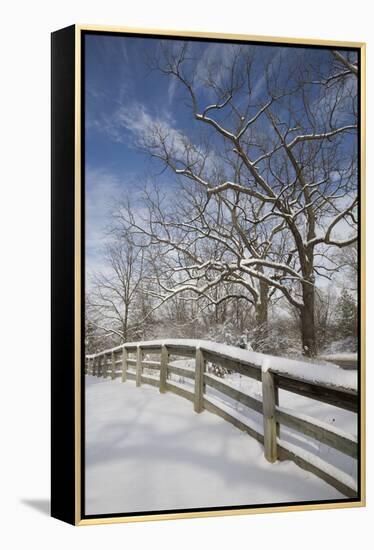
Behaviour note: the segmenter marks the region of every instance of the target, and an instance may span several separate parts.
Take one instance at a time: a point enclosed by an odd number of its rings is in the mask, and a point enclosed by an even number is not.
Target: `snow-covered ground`
[[[305,415],[322,422],[353,436],[357,436],[358,426],[358,419],[357,414],[285,391],[279,390],[279,405],[284,408],[290,409],[294,414]],[[287,427],[281,426],[280,433],[281,439],[299,447],[303,452],[307,452],[323,460],[332,466],[337,468],[349,476],[354,484],[357,480],[357,460],[350,457],[326,445]],[[262,399],[262,387],[260,382],[248,377],[235,373],[224,375],[224,382],[245,393]],[[239,414],[257,423],[261,427],[263,422],[262,415],[207,386],[206,391],[207,397],[211,396],[224,404],[229,406]],[[171,375],[173,380],[183,384],[193,391],[193,381],[176,375]],[[194,360],[179,360],[172,363],[185,368],[194,368]],[[350,371],[351,382],[357,378],[357,374]],[[312,366],[311,371],[316,367]]]
[[[86,376],[85,486],[86,490],[85,514],[102,514],[227,506],[306,501],[345,498],[339,492],[318,478],[288,461],[271,464],[264,459],[262,446],[255,440],[222,419],[206,411],[196,415],[190,402],[171,393],[160,394],[157,388],[145,385],[138,389],[132,381],[125,382]],[[312,404],[306,411],[304,402],[302,411],[323,415],[324,421],[334,413],[327,408],[324,413]],[[241,388],[251,380],[232,375],[233,384]],[[348,427],[354,428],[354,424],[344,413],[338,419]]]

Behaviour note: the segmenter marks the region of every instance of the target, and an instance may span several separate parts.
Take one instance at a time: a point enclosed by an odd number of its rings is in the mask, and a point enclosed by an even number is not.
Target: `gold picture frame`
[[[334,509],[365,506],[365,277],[365,82],[365,43],[340,41],[187,31],[131,28],[121,26],[75,25],[52,34],[52,150],[52,184],[56,198],[52,211],[54,221],[53,230],[54,264],[52,282],[52,300],[56,305],[52,317],[53,329],[52,348],[52,516],[76,525],[104,524],[218,516],[257,514],[291,511]],[[172,37],[176,38],[250,42],[279,45],[312,46],[331,48],[354,48],[360,56],[360,124],[359,147],[360,225],[361,229],[360,242],[360,360],[359,393],[360,436],[359,441],[360,453],[358,498],[346,501],[248,507],[218,510],[161,512],[141,514],[106,514],[101,517],[85,517],[82,513],[82,479],[84,475],[84,466],[82,462],[82,446],[84,442],[84,432],[82,422],[82,379],[84,375],[82,331],[82,281],[84,274],[82,231],[82,172],[84,161],[82,157],[82,142],[84,135],[82,112],[82,39],[86,32],[118,35],[141,35],[145,37]],[[64,194],[67,188],[69,197],[65,197],[65,208],[70,208],[73,219],[67,222],[73,225],[64,254],[60,255],[61,241],[64,237],[64,221],[57,212],[61,205],[58,201]],[[74,281],[69,300],[72,307],[66,313],[66,303],[60,303],[59,289],[66,277]],[[62,321],[71,325],[70,339],[63,340],[59,333],[59,325]],[[59,354],[62,346],[66,346],[70,363],[62,368]],[[69,465],[64,474],[61,469],[62,460],[61,455],[62,446],[66,449]],[[65,410],[58,388],[65,384],[69,391],[65,398]],[[59,150],[58,139],[59,131],[65,141],[66,151]],[[67,167],[62,168],[68,151],[72,154]],[[74,254],[74,262],[63,265],[64,259]],[[63,92],[60,87],[65,76],[68,90]],[[65,117],[70,118],[70,127],[66,127]],[[64,423],[69,408],[69,422]],[[72,144],[72,131],[75,139]],[[69,375],[66,382],[66,371]]]

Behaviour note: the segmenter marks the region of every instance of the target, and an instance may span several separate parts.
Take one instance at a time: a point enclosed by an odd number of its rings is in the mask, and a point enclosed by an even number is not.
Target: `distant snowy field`
[[[206,411],[196,415],[190,402],[171,393],[160,394],[157,388],[145,385],[135,388],[135,382],[106,379],[86,376],[85,479],[86,498],[85,503],[85,514],[103,514],[259,504],[322,500],[345,498],[339,492],[315,476],[301,469],[292,462],[288,461],[271,464],[264,459],[262,445],[224,420]],[[356,415],[281,391],[279,404],[331,423],[350,433],[356,433]],[[336,465],[354,478],[356,470],[355,461],[307,438],[302,439],[290,430],[281,430],[281,437]],[[241,375],[229,375],[225,381],[244,391],[261,393],[260,384]],[[259,415],[245,407],[231,402],[225,397],[221,404],[234,407],[239,414],[260,422]],[[172,375],[173,380],[187,385],[191,382]],[[187,366],[192,363],[184,360],[175,362]],[[218,399],[218,395],[208,390],[208,395]]]

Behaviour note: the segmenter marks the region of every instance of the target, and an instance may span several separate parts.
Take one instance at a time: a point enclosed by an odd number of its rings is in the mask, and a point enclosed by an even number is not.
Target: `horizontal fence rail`
[[[280,438],[280,426],[283,425],[356,459],[359,455],[357,438],[316,419],[279,406],[279,393],[280,389],[353,412],[358,412],[358,394],[354,387],[340,387],[324,381],[315,381],[282,372],[275,368],[264,368],[237,353],[237,347],[221,346],[216,350],[214,343],[173,340],[123,344],[113,349],[86,356],[85,365],[85,374],[114,379],[121,378],[122,382],[133,380],[139,388],[144,383],[158,387],[161,393],[172,392],[191,401],[195,412],[201,413],[204,409],[221,417],[263,444],[265,457],[270,463],[279,460],[292,460],[301,467],[317,475],[349,498],[357,498],[357,486],[350,477],[331,465]],[[222,379],[207,372],[206,363],[211,363],[261,382],[262,395],[250,395],[231,386]],[[239,414],[232,408],[205,394],[207,386],[262,415],[262,422],[256,422]],[[194,368],[172,364],[172,357],[194,358]],[[170,373],[191,380],[190,389],[169,379]],[[152,371],[152,375],[143,373],[145,368]]]

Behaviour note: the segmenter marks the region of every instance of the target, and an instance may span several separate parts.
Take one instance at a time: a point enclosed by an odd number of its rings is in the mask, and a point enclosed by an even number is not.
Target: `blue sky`
[[[194,141],[198,123],[191,118],[186,102],[187,98],[183,91],[173,80],[157,71],[151,71],[147,63],[147,57],[157,54],[161,39],[88,34],[85,38],[85,83],[86,221],[86,258],[88,270],[101,267],[102,247],[107,238],[105,231],[113,199],[126,195],[135,195],[142,185],[146,176],[161,180],[163,184],[170,185],[174,178],[167,171],[158,176],[161,166],[150,162],[149,158],[136,147],[138,138],[150,122],[156,120],[172,131],[180,131]],[[288,63],[294,63],[308,55],[320,67],[329,53],[325,50],[314,50],[299,48],[285,48],[247,45],[257,52],[257,60],[254,66],[252,96],[259,104],[267,98],[263,68],[268,61],[276,69],[283,58]],[[205,77],[204,72],[207,62],[215,62],[217,67],[216,78],[220,79],[220,71],[225,60],[229,59],[232,45],[225,43],[193,42],[193,51],[197,60],[197,83]],[[202,84],[197,86],[199,101],[205,106],[212,100]],[[177,48],[181,43],[175,40],[173,44]]]
[[[136,121],[140,124],[146,115],[169,121],[174,125],[181,124],[182,119],[170,121],[170,111],[177,100],[175,90],[166,78],[154,71],[150,72],[147,63],[147,56],[152,55],[159,42],[159,39],[95,35],[85,35],[85,65],[86,73],[85,108],[86,124],[85,128],[86,178],[86,246],[87,269],[100,267],[101,249],[106,240],[105,229],[112,199],[129,194],[134,194],[140,187],[149,163],[146,156],[135,147],[135,142],[137,126]],[[121,119],[123,113],[134,114],[134,120],[130,118],[125,125]],[[178,109],[174,109],[173,117],[178,116]]]

